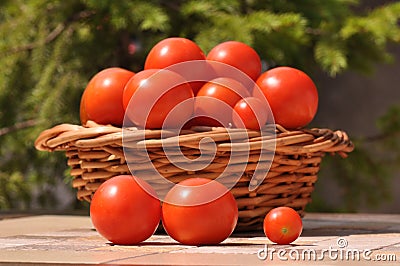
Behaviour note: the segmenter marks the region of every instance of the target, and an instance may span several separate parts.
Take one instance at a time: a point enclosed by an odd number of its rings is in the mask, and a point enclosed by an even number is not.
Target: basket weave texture
[[[139,177],[152,175],[149,167],[155,168],[164,178],[175,183],[191,177],[218,178],[227,166],[228,161],[231,168],[224,176],[224,180],[232,181],[232,192],[237,202],[239,210],[238,231],[247,231],[261,228],[264,216],[270,209],[280,206],[290,206],[303,215],[307,204],[311,201],[311,197],[320,167],[321,160],[326,153],[337,154],[344,157],[355,148],[345,131],[325,129],[305,129],[290,131],[278,125],[274,125],[275,137],[269,138],[254,130],[198,127],[176,133],[163,130],[146,130],[134,128],[122,128],[111,126],[104,126],[89,122],[85,127],[78,125],[62,124],[46,130],[39,135],[35,143],[36,149],[46,151],[65,151],[72,178],[72,186],[77,189],[77,197],[82,200],[90,201],[97,188],[106,180],[114,176],[122,174],[133,174]],[[203,140],[209,139],[214,143],[212,163],[200,170],[192,171],[177,166],[170,161],[171,153],[166,156],[165,152],[169,147],[178,143],[178,148],[187,158],[193,160],[207,152],[207,145],[198,144]],[[252,192],[249,188],[255,169],[264,163],[266,165],[265,174],[260,185]],[[125,150],[128,145],[130,158],[126,158]],[[274,151],[262,156],[263,149]],[[145,162],[150,159],[151,165]]]

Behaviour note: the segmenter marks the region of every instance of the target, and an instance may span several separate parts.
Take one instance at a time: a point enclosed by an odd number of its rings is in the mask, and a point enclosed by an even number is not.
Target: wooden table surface
[[[47,265],[82,264],[91,265],[100,264],[123,265],[254,265],[297,264],[336,265],[344,264],[357,265],[400,265],[400,214],[391,215],[387,214],[326,214],[308,213],[304,219],[304,229],[302,235],[291,245],[282,246],[273,244],[266,239],[261,232],[255,232],[244,234],[234,234],[219,245],[198,247],[181,245],[166,235],[160,234],[155,235],[140,245],[130,246],[111,245],[94,230],[89,217],[85,216],[51,215],[42,215],[14,218],[5,218],[0,221],[0,265]]]

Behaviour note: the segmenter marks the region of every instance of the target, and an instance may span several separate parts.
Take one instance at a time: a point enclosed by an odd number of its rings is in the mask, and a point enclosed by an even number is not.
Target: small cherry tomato
[[[174,186],[167,194],[162,205],[162,221],[165,231],[174,239],[182,244],[191,245],[206,245],[217,244],[229,237],[236,227],[238,216],[238,208],[235,199],[229,190],[223,185],[217,181],[203,178],[191,178],[183,181]]]
[[[80,115],[82,124],[85,124],[87,120],[91,120],[99,124],[111,124],[117,126],[122,126],[124,117],[124,109],[122,104],[122,100],[124,88],[129,79],[134,76],[134,72],[129,71],[121,68],[107,68],[98,73],[89,81],[82,97],[80,109]]]
[[[125,109],[126,115],[129,120],[138,126],[149,129],[168,128],[181,128],[187,120],[189,120],[193,113],[194,97],[191,87],[182,76],[172,71],[164,69],[160,70],[154,69],[150,69],[139,72],[129,80],[125,87],[123,95],[123,105]]]
[[[254,97],[250,97],[239,100],[234,107],[232,119],[235,126],[239,128],[245,128],[249,129],[258,130],[265,125],[268,119],[268,115],[269,111],[268,106],[259,99]]]
[[[263,227],[265,235],[273,242],[282,245],[290,244],[294,241],[301,235],[303,227],[301,218],[297,212],[293,209],[289,207],[278,207],[273,209],[268,212],[264,219]]]
[[[255,50],[251,47],[241,42],[233,41],[228,41],[219,44],[213,48],[207,55],[206,60],[216,61],[230,65],[235,67],[249,76],[252,80],[256,80],[260,74],[262,67],[261,60],[259,56]]]
[[[115,244],[137,244],[149,238],[155,231],[160,223],[161,215],[161,204],[153,188],[145,181],[136,177],[128,175],[120,175],[112,178],[104,182],[96,191],[92,199],[90,207],[90,215],[93,225],[100,235]]]
[[[318,105],[318,94],[317,89],[314,83],[308,75],[298,69],[287,67],[278,67],[265,72],[257,79],[256,83],[260,89],[255,89],[253,92],[253,96],[260,97],[260,93],[262,92],[266,98],[271,108],[276,123],[281,125],[286,128],[293,129],[303,127],[312,121],[317,111]]]

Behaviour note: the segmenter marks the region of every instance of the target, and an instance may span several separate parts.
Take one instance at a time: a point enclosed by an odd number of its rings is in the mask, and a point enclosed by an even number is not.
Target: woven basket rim
[[[246,142],[246,148],[255,149],[263,148],[267,143],[274,143],[277,151],[296,154],[319,153],[336,153],[343,157],[347,157],[347,153],[354,151],[354,145],[345,131],[341,130],[333,130],[325,128],[305,128],[294,130],[288,130],[278,124],[270,125],[262,130],[271,130],[271,126],[275,129],[276,135],[270,138],[261,136],[260,131],[245,129],[229,129],[221,127],[204,127],[206,126],[193,127],[189,130],[182,130],[179,135],[175,130],[161,130],[141,129],[134,127],[121,128],[109,125],[100,125],[90,121],[86,126],[65,123],[57,125],[41,132],[35,141],[34,145],[37,150],[44,151],[66,150],[71,147],[86,148],[91,148],[108,145],[114,145],[123,146],[124,140],[131,141],[136,141],[137,145],[146,148],[164,146],[170,143],[183,145],[196,144],[204,137],[208,137],[216,141],[223,142],[216,145],[219,150],[230,150],[234,146],[240,148],[241,143],[230,143],[229,140],[234,135],[253,138],[250,144]]]

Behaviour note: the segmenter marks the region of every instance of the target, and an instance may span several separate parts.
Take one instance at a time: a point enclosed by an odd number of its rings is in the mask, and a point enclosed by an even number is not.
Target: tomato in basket
[[[147,69],[139,72],[127,83],[123,93],[123,104],[127,118],[136,125],[147,129],[170,128],[180,128],[192,116],[194,103],[193,99],[194,95],[191,87],[182,76],[172,71],[164,69]]]
[[[165,68],[174,64],[187,61],[196,60],[204,60],[205,56],[203,52],[199,46],[191,40],[185,38],[175,37],[163,39],[159,42],[151,49],[146,58],[144,69],[158,69]]]
[[[199,90],[195,100],[194,109],[194,115],[197,122],[203,125],[212,126],[223,126],[228,127],[231,122],[232,124],[232,112],[235,105],[240,99],[251,96],[249,90],[241,83],[231,78],[224,77],[220,77],[209,81]]]
[[[128,244],[137,244],[149,238],[156,230],[160,222],[161,214],[161,204],[153,188],[145,181],[134,176],[128,175],[120,175],[112,178],[104,182],[96,191],[92,199],[90,207],[90,215],[93,225],[100,235],[115,244],[127,245]]]
[[[289,67],[277,67],[265,72],[257,79],[256,83],[259,88],[254,88],[253,95],[256,97],[262,97],[261,92],[262,92],[268,101],[272,111],[276,123],[279,124],[288,129],[294,129],[303,127],[312,121],[317,111],[318,103],[318,94],[316,86],[310,77],[303,72],[297,69]]]
[[[266,123],[268,119],[269,110],[267,104],[262,102],[259,98],[252,97],[248,97],[238,101],[234,107],[234,112],[233,110],[232,118],[234,125],[238,128],[244,128],[256,130],[260,130]]]
[[[238,69],[249,76],[252,80],[256,80],[259,76],[261,72],[262,67],[261,60],[259,56],[255,50],[251,47],[244,43],[236,41],[229,41],[218,44],[207,54],[206,60],[219,62],[227,64],[232,66]]]
[[[159,69],[166,68],[178,63],[195,60],[205,60],[205,56],[203,52],[199,46],[194,42],[185,38],[175,37],[163,39],[159,42],[151,49],[146,58],[144,69]],[[190,84],[192,88],[195,95],[204,83],[205,82],[199,81],[191,81]]]
[[[124,117],[124,109],[122,103],[123,91],[126,84],[131,77],[134,76],[134,72],[120,68],[114,67],[105,69],[99,72],[90,80],[85,89],[81,101],[80,111],[81,123],[86,124],[87,120],[92,120],[99,124],[111,124],[115,126],[122,126]]]
[[[283,245],[290,244],[298,238],[302,232],[303,227],[301,218],[297,212],[293,209],[289,207],[277,207],[268,212],[264,219],[263,227],[265,235],[273,242],[279,244]]]
[[[204,245],[217,244],[229,237],[236,227],[238,216],[238,208],[235,199],[229,190],[223,185],[217,181],[204,178],[189,178],[177,184],[167,193],[162,206],[162,221],[165,231],[174,239],[183,244],[190,245]]]

